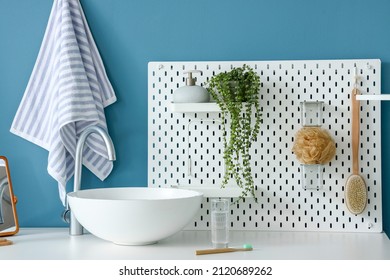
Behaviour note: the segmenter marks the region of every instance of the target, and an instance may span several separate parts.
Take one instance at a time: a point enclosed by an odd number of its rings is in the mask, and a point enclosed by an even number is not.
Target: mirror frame
[[[12,203],[12,207],[13,215],[15,223],[15,229],[12,231],[5,231],[8,229],[6,229],[2,232],[0,232],[0,236],[8,236],[16,234],[19,230],[19,226],[18,219],[16,211],[16,207],[17,199],[13,192],[12,184],[9,167],[7,158],[4,156],[0,156],[0,159],[4,161],[5,163],[5,167],[8,180],[9,191]]]

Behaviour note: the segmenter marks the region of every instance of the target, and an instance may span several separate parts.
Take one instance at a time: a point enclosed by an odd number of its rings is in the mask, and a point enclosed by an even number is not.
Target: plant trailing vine
[[[251,194],[257,202],[250,160],[250,150],[252,143],[256,140],[262,120],[259,103],[260,78],[256,72],[249,66],[244,64],[243,67],[237,67],[227,72],[223,72],[213,76],[208,83],[208,90],[212,97],[219,106],[221,110],[223,141],[224,150],[223,155],[226,167],[224,176],[222,182],[222,188],[226,187],[229,180],[233,178],[239,187],[243,189],[238,201]],[[230,135],[228,138],[228,131],[227,126],[228,122],[230,126]],[[254,115],[254,120],[251,119]]]

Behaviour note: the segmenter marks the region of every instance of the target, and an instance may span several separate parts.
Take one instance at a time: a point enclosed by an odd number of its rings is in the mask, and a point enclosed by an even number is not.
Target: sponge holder
[[[324,102],[322,101],[304,101],[300,103],[301,112],[301,116],[302,126],[305,127],[321,127],[323,121],[322,114],[324,107]]]
[[[322,114],[324,106],[324,101],[304,101],[300,103],[301,113],[301,121],[303,127],[321,127],[323,121],[322,118]],[[318,190],[322,188],[322,172],[323,168],[322,164],[301,164],[301,178],[302,188],[306,190],[310,190],[314,189]]]

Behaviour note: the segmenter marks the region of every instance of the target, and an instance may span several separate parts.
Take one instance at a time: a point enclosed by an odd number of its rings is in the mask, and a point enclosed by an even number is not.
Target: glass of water
[[[229,199],[211,199],[211,229],[212,241],[214,248],[224,248],[228,247],[229,237]]]

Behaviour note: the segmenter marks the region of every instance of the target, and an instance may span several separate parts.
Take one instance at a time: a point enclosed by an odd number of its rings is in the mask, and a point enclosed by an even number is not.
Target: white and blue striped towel
[[[107,130],[104,108],[116,101],[115,93],[108,79],[101,59],[80,4],[78,0],[55,0],[53,5],[44,37],[33,71],[11,127],[11,132],[49,151],[48,162],[48,172],[58,183],[61,200],[64,204],[66,193],[66,183],[74,175],[74,159],[77,139],[86,127],[97,124]],[[83,164],[102,180],[109,175],[113,167],[112,162],[106,159],[106,150],[103,140],[94,133],[88,138],[83,155]]]

